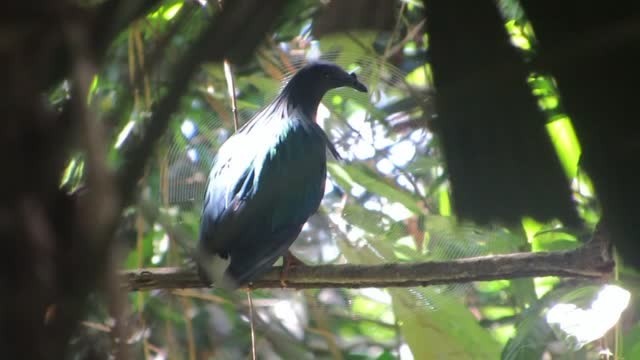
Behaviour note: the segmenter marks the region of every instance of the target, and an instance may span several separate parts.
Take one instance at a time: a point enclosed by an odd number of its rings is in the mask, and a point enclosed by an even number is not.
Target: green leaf
[[[451,205],[450,200],[449,193],[447,188],[443,187],[438,193],[439,194],[438,199],[438,204],[439,214],[443,216],[450,216],[451,214]]]
[[[622,354],[619,352],[615,355],[619,358],[628,359],[640,359],[640,324],[636,323],[634,327],[625,334],[624,341],[624,351]]]
[[[580,245],[576,236],[570,233],[565,229],[557,228],[552,224],[546,225],[539,228],[531,240],[531,247],[533,251],[553,251],[570,250],[578,248]]]
[[[508,341],[503,350],[501,355],[501,359],[506,360],[537,360],[542,358],[542,355],[546,349],[546,343],[553,338],[552,331],[545,321],[537,312],[531,311],[520,323],[517,329],[516,336]]]
[[[268,96],[271,94],[275,95],[279,90],[281,85],[280,82],[272,78],[257,74],[249,76],[239,77],[236,81],[238,87],[245,87],[250,85],[254,86],[262,93]]]
[[[436,359],[440,358],[465,359],[493,359],[498,358],[500,351],[500,346],[491,336],[488,331],[482,328],[466,307],[452,296],[439,294],[432,290],[422,288],[418,289],[387,289],[392,298],[392,307],[402,334],[412,351],[415,359]],[[381,246],[375,242],[375,252],[367,247],[357,249],[343,244],[341,248],[349,263],[369,263],[378,260],[380,256],[387,258],[394,256],[392,248]]]
[[[535,359],[540,359],[546,348],[547,344],[553,337],[553,332],[547,323],[543,315],[548,306],[555,302],[573,303],[584,308],[593,298],[593,294],[600,288],[594,285],[590,285],[577,288],[572,287],[554,289],[549,292],[525,311],[520,318],[517,328],[516,336],[510,339],[503,349],[502,355],[502,359],[506,360]]]
[[[568,178],[572,179],[576,176],[578,167],[578,162],[581,152],[580,144],[570,119],[567,117],[563,117],[548,123],[546,127],[554,147],[563,167],[565,173]]]
[[[414,195],[403,189],[392,180],[385,177],[370,168],[365,164],[346,164],[328,163],[328,169],[330,174],[336,181],[339,185],[349,191],[354,184],[358,184],[373,193],[386,198],[390,201],[400,203],[408,209],[416,214],[422,213],[422,209],[418,205],[419,199]]]
[[[166,21],[168,21],[174,18],[183,6],[183,1],[176,1],[169,4],[161,6],[154,12],[148,15],[148,19],[157,19],[161,18]]]
[[[344,206],[342,216],[347,222],[364,230],[372,234],[379,234],[385,232],[386,225],[393,221],[384,214],[378,211],[369,210],[358,204],[349,203]]]
[[[386,351],[385,351],[379,356],[378,356],[376,360],[394,360],[398,358],[394,357],[388,350]]]
[[[501,350],[500,346],[485,329],[481,327],[467,308],[454,298],[439,294],[424,288],[418,289],[389,289],[392,299],[393,307],[401,333],[409,346],[415,359],[498,359]]]
[[[157,232],[151,231],[144,235],[142,242],[142,266],[148,265],[149,261],[154,254],[153,240],[157,237]],[[138,251],[130,251],[125,262],[125,269],[133,269],[138,268],[138,259],[139,255]]]
[[[431,79],[432,77],[430,65],[426,64],[422,66],[417,68],[411,72],[406,76],[407,83],[415,87],[424,88],[431,84]]]
[[[430,175],[433,168],[441,165],[441,162],[437,159],[433,157],[427,156],[418,156],[406,166],[406,170],[412,174],[416,176],[421,176]]]
[[[338,33],[328,34],[320,38],[320,48],[323,54],[335,54],[331,60],[337,64],[348,68],[348,65],[354,63],[365,55],[371,56],[375,54],[373,46],[377,33],[373,31],[359,31],[348,34]]]
[[[522,309],[526,308],[526,307],[535,302],[538,298],[535,290],[535,286],[534,282],[532,278],[525,278],[521,279],[514,279],[510,280],[510,287],[511,293],[516,301],[516,305]]]

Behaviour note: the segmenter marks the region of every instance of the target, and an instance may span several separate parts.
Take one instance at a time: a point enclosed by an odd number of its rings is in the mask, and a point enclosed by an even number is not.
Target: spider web
[[[318,120],[344,159],[342,164],[330,158],[330,166],[353,166],[355,170],[367,170],[388,186],[397,187],[420,203],[442,173],[441,162],[433,135],[423,126],[400,130],[404,124],[423,121],[432,115],[425,113],[425,107],[415,100],[417,94],[426,94],[430,89],[414,89],[407,82],[408,74],[377,56],[334,52],[321,55],[320,59],[331,61],[356,74],[369,89],[367,95],[348,89],[335,89],[326,95],[318,111]],[[310,218],[291,250],[297,257],[310,264],[346,263],[371,265],[393,262],[412,262],[432,260],[447,260],[488,254],[492,240],[501,238],[497,232],[457,223],[454,218],[430,214],[426,206],[423,214],[417,214],[381,194],[380,187],[356,183],[348,190],[329,170],[327,189],[320,211]],[[221,108],[222,112],[211,111],[208,118],[197,121],[182,119],[181,134],[170,139],[161,175],[161,201],[165,206],[178,207],[199,217],[208,174],[217,149],[233,132],[231,109],[225,107],[226,88],[212,94],[204,88],[203,97],[209,100],[209,106]],[[413,299],[410,306],[428,311],[436,311],[444,294],[448,299],[461,298],[472,289],[470,284],[435,285],[426,289],[408,289],[403,295]],[[324,289],[319,294],[327,301],[315,305],[327,308],[339,304],[351,306],[354,296],[370,295],[372,300],[384,302],[388,296],[376,291]],[[304,58],[272,63],[266,66],[272,74],[281,73],[286,80],[307,62]],[[238,94],[240,125],[244,124],[260,107],[247,107],[242,94]],[[269,87],[264,78],[250,77],[243,79],[241,74],[236,74],[236,86],[251,84],[263,90]],[[258,101],[265,105],[275,97],[279,86],[275,86],[271,96]],[[412,185],[407,179],[408,173],[414,177]]]

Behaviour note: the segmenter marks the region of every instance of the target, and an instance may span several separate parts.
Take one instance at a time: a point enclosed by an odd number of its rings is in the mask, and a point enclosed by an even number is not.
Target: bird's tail
[[[227,274],[227,270],[230,264],[231,260],[228,256],[226,259],[218,255],[202,255],[198,264],[198,270],[200,277],[205,279],[209,283],[213,284],[213,286],[227,290],[234,290],[238,288],[238,284],[231,278]]]

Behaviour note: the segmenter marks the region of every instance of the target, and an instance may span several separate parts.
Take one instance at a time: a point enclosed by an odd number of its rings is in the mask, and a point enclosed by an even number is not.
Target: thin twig
[[[397,33],[399,32],[402,21],[402,16],[406,7],[406,3],[402,2],[400,10],[397,17],[397,21],[395,25],[393,30],[390,35],[383,54],[383,58],[387,59],[389,56],[389,51],[393,42],[393,40]]]
[[[568,251],[506,254],[459,259],[450,261],[437,261],[417,263],[392,263],[377,265],[338,265],[298,266],[290,269],[287,278],[287,286],[294,289],[317,288],[409,287],[527,277],[550,276],[589,278],[595,279],[610,276],[614,263],[609,253],[607,244],[591,241],[580,248]],[[198,288],[207,287],[194,270],[176,268],[148,268],[121,272],[121,286],[130,291],[159,289]],[[259,280],[252,283],[250,288],[281,288],[280,277],[281,267],[274,267]]]
[[[88,321],[82,321],[81,324],[86,327],[95,330],[102,332],[109,333],[113,330],[110,326],[100,323]]]
[[[171,86],[163,97],[153,104],[150,118],[142,123],[139,130],[129,135],[121,148],[122,165],[118,170],[118,182],[125,205],[131,203],[135,194],[136,185],[141,176],[147,160],[151,156],[154,147],[164,133],[174,111],[178,108],[182,95],[187,91],[191,78],[200,70],[200,66],[203,62],[221,60],[223,56],[228,55],[231,60],[240,58],[253,50],[265,32],[269,30],[277,20],[277,16],[287,3],[283,0],[275,0],[267,3],[256,0],[241,0],[225,4],[225,10],[206,26],[181,59],[173,66],[169,76]],[[247,27],[245,23],[237,20],[252,17],[256,19],[251,27]],[[235,34],[231,38],[226,34]],[[254,17],[258,14],[264,15],[259,17]]]
[[[227,83],[227,87],[229,95],[231,99],[232,110],[234,123],[234,131],[237,132],[239,127],[238,113],[235,86],[235,82],[233,73],[230,62],[225,59],[224,62],[224,70],[225,76]]]
[[[324,338],[327,345],[328,349],[334,360],[343,360],[344,358],[341,351],[336,342],[336,335],[329,330],[330,329],[329,322],[326,315],[327,315],[325,311],[321,310],[315,296],[311,293],[310,289],[305,292],[305,299],[309,305],[309,311],[313,321],[317,324],[317,328],[306,327],[308,331],[314,332]]]
[[[254,310],[252,298],[251,293],[251,289],[247,290],[247,297],[249,309],[248,308],[249,314],[250,329],[251,341],[251,345],[252,359],[255,360],[257,359],[256,352],[255,326],[254,323]]]
[[[187,333],[188,351],[189,356],[189,360],[196,360],[196,347],[192,320],[190,315],[191,311],[191,305],[187,297],[181,297],[180,301],[184,311],[185,325]]]
[[[227,83],[227,87],[231,102],[234,125],[234,132],[237,133],[239,126],[238,112],[237,103],[235,81],[231,65],[229,61],[225,58],[224,63],[224,72]],[[250,327],[252,360],[257,360],[256,349],[255,334],[254,311],[250,288],[247,292],[249,319]]]
[[[177,289],[170,292],[174,295],[178,296],[185,297],[202,300],[217,304],[226,304],[230,302],[226,299],[209,293],[200,292],[196,290],[190,289]]]
[[[384,58],[387,59],[399,51],[402,50],[405,45],[410,41],[414,39],[416,35],[420,32],[426,20],[422,20],[422,21],[412,28],[408,32],[404,38],[394,46],[387,50],[385,50]]]

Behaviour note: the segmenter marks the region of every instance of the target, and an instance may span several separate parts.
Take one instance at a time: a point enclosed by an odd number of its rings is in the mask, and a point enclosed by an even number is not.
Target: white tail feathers
[[[233,290],[238,287],[234,280],[225,274],[229,266],[231,261],[230,257],[225,259],[217,255],[212,256],[206,256],[204,260],[204,264],[201,264],[202,268],[205,270],[206,274],[212,282],[214,287],[222,288],[226,290]]]

